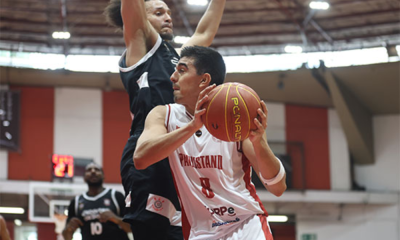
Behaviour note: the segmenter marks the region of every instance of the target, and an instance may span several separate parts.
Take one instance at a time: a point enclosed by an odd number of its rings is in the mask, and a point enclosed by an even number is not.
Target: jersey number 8
[[[204,195],[208,198],[213,198],[215,195],[212,190],[210,185],[210,181],[209,178],[200,178],[201,185],[202,187],[202,191]]]

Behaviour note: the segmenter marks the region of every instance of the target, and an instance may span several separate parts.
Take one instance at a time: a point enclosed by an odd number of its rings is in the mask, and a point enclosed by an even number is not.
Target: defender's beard
[[[164,40],[169,41],[173,40],[174,36],[172,33],[160,33],[161,38]]]

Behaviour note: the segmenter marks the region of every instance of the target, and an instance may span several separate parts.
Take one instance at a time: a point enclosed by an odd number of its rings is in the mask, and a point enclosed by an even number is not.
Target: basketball
[[[205,114],[202,115],[202,121],[209,132],[215,137],[223,141],[232,142],[242,141],[249,137],[251,131],[257,129],[256,125],[254,123],[254,118],[258,117],[257,109],[261,108],[260,99],[256,92],[252,88],[240,83],[225,83],[214,88],[209,94],[209,99],[203,106],[206,110]]]

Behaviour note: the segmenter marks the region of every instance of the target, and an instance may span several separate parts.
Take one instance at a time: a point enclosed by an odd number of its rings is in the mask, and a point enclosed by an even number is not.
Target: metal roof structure
[[[328,0],[330,8],[326,10],[314,10],[309,7],[310,0],[227,0],[223,18],[217,35],[212,45],[225,56],[234,55],[248,55],[282,53],[286,45],[292,44],[302,46],[305,52],[346,50],[382,46],[392,46],[400,44],[400,26],[399,22],[400,4],[398,0]],[[0,5],[0,50],[69,54],[120,55],[124,49],[122,33],[107,25],[103,12],[109,0],[1,0]],[[206,7],[189,5],[186,0],[165,0],[172,11],[175,35],[188,36],[193,32]],[[67,30],[71,33],[71,38],[67,40],[52,39],[52,32]]]

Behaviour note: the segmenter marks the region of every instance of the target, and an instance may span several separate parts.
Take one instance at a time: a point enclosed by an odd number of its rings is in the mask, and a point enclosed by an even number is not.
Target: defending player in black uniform
[[[124,206],[124,198],[123,194],[112,189],[102,187],[104,176],[102,168],[94,163],[92,163],[87,165],[84,178],[89,188],[88,192],[77,196],[71,200],[68,210],[67,224],[63,232],[63,236],[65,240],[71,240],[74,233],[79,226],[81,228],[82,240],[109,240],[113,239],[124,240],[128,240],[127,232],[130,232],[130,227],[128,223],[123,222],[121,216],[123,216]]]
[[[148,113],[157,105],[164,105],[173,102],[173,91],[170,76],[174,71],[175,66],[179,59],[178,53],[169,45],[168,41],[173,39],[171,12],[165,2],[158,0],[112,0],[104,12],[110,24],[123,30],[126,49],[119,63],[121,79],[129,95],[130,103],[130,110],[134,116],[131,127],[130,136],[124,149],[121,161],[121,176],[126,196],[127,212],[123,219],[130,222],[135,240],[145,240],[182,239],[180,205],[175,190],[171,172],[164,170],[169,169],[168,160],[164,160],[144,170],[137,170],[133,163],[133,153],[136,147],[136,143],[144,128],[144,122]],[[212,0],[207,10],[198,25],[195,32],[188,42],[181,47],[193,45],[206,46],[210,45],[218,29],[222,16],[226,0]]]

